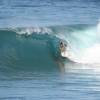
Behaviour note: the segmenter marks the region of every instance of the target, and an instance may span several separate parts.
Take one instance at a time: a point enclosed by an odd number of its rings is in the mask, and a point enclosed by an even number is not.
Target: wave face
[[[59,26],[41,27],[34,27],[25,28],[1,29],[0,32],[0,66],[2,70],[22,69],[24,69],[23,68],[27,70],[30,69],[43,67],[47,68],[54,68],[54,67],[59,65],[59,62],[62,62],[66,60],[62,58],[60,54],[59,45],[60,41],[65,41],[63,42],[67,43],[67,48],[66,52],[68,53],[68,56],[65,55],[68,64],[68,59],[72,60],[72,61],[80,63],[85,61],[86,59],[87,63],[92,60],[92,62],[95,60],[87,59],[89,55],[93,54],[94,59],[95,57],[93,53],[94,51],[92,50],[96,47],[92,48],[90,48],[94,46],[92,45],[99,44],[99,33],[97,33],[97,25],[92,26],[88,25],[71,25],[69,26]],[[91,54],[90,51],[93,51]],[[98,55],[98,53],[95,54]]]
[[[45,33],[43,35],[41,31],[39,34],[36,32],[32,32],[32,34],[28,36],[27,33],[28,32],[21,34],[19,33],[21,32],[27,28],[22,29],[6,29],[0,30],[0,66],[6,69],[6,68],[10,67],[12,69],[30,69],[42,67],[49,67],[47,68],[54,66],[52,67],[57,66],[56,61],[57,56],[59,56],[58,51],[57,43],[58,43],[60,39],[52,35]],[[20,32],[18,31],[20,30]]]

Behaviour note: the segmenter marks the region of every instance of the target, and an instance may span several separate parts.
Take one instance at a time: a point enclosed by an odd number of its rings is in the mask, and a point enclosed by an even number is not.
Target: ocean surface
[[[100,100],[100,0],[0,0],[0,100]],[[68,46],[63,56],[61,55],[60,46],[61,41]]]

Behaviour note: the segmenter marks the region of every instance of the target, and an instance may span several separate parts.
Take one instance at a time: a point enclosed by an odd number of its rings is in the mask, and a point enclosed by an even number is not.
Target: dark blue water
[[[100,16],[100,0],[1,0],[0,3],[0,100],[56,100],[54,99],[61,100],[100,100],[100,61],[99,63],[100,55],[99,51],[100,49],[100,28],[98,23]],[[61,56],[61,51],[60,53],[59,44],[62,40],[68,47],[68,54],[67,58]]]
[[[41,0],[21,0],[1,0],[0,5],[0,27],[4,27],[27,26],[36,26],[51,25],[55,25],[78,24],[93,24],[97,23],[100,15],[100,1],[98,0]]]

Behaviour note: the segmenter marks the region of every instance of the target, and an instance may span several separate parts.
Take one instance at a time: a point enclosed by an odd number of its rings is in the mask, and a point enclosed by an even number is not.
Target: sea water
[[[100,16],[100,0],[0,0],[0,100],[53,100],[57,99],[58,100],[99,100],[100,98],[100,51],[99,53],[100,47],[100,30],[99,26],[100,26],[99,20]],[[60,41],[64,42],[67,46],[66,52],[67,54],[62,57],[59,47]]]

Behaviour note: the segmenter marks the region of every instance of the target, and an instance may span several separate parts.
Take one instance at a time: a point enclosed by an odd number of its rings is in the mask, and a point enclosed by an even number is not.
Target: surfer
[[[60,45],[60,49],[61,53],[66,51],[66,47],[67,45],[63,42],[61,40]]]
[[[60,41],[60,48],[59,46],[61,56],[65,58],[67,58],[69,55],[67,48],[67,44],[63,41]]]

